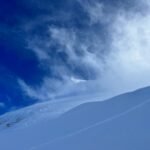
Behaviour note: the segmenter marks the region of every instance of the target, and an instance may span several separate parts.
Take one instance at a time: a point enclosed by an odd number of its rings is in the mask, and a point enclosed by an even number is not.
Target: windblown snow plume
[[[146,86],[150,84],[150,28],[150,5],[148,0],[135,0],[132,2],[126,1],[126,2],[118,0],[116,3],[107,1],[78,0],[70,3],[66,1],[66,7],[68,11],[61,9],[56,13],[53,16],[49,14],[40,17],[42,21],[34,20],[34,24],[31,22],[27,23],[25,30],[29,33],[40,24],[44,29],[41,36],[37,33],[33,36],[28,36],[27,39],[30,50],[34,51],[39,59],[41,66],[48,70],[48,75],[43,80],[40,86],[35,87],[31,87],[21,80],[19,82],[23,89],[29,96],[37,98],[41,100],[46,100],[54,98],[58,96],[87,94],[88,93],[112,93],[110,94],[120,93]],[[78,13],[83,14],[78,16]],[[126,7],[128,2],[128,8]]]

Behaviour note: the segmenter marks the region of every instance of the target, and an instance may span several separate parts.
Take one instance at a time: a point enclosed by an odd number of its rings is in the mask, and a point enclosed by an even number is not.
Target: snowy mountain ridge
[[[4,150],[21,150],[50,150],[48,149],[57,150],[97,150],[101,149],[106,150],[127,150],[125,149],[132,150],[134,149],[139,150],[149,150],[150,146],[150,129],[149,131],[150,123],[149,115],[150,111],[150,86],[145,88],[111,98],[106,101],[96,102],[87,102],[83,104],[78,104],[78,106],[68,110],[55,118],[51,118],[47,117],[41,121],[35,122],[35,123],[20,129],[9,128],[9,130],[3,130],[0,134],[0,147]],[[10,141],[9,145],[7,144],[8,140]],[[21,122],[18,126],[22,126]]]
[[[10,127],[14,127],[14,126],[18,128],[23,127],[23,128],[32,124],[43,120],[44,119],[53,119],[58,117],[64,113],[77,106],[84,103],[98,101],[102,101],[106,99],[108,98],[106,97],[112,97],[110,96],[94,96],[96,97],[90,96],[92,97],[88,96],[77,97],[73,96],[75,97],[69,97],[65,98],[57,99],[53,101],[48,101],[35,104],[31,106],[26,107],[21,109],[9,112],[1,116],[0,117],[0,130],[6,129]],[[18,125],[19,123],[19,126]]]

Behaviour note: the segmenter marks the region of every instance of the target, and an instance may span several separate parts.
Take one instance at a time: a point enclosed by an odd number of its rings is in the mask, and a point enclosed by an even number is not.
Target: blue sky
[[[148,35],[150,31],[148,28],[150,23],[149,18],[149,4],[146,0],[142,2],[139,0],[128,1],[118,0],[69,0],[4,0],[0,2],[0,90],[0,114],[12,110],[38,102],[49,100],[66,95],[77,95],[86,94],[90,91],[97,93],[110,92],[119,93],[145,86],[148,86],[150,82],[149,77],[150,72],[149,65],[149,40]]]

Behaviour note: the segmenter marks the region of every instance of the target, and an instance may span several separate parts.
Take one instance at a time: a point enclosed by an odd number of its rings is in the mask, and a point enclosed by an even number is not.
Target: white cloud
[[[103,84],[109,88],[112,88],[112,84],[113,82],[117,91],[118,89],[123,91],[130,90],[141,87],[150,85],[150,78],[149,80],[150,72],[150,36],[149,38],[150,32],[150,17],[149,12],[145,15],[140,14],[142,13],[132,14],[127,14],[126,12],[119,14],[116,17],[112,27],[111,28],[111,34],[112,38],[111,47],[111,52],[107,57],[107,64],[109,69],[106,71],[104,76],[102,79]],[[107,81],[107,85],[106,83],[105,81]]]
[[[72,76],[71,78],[71,82],[72,81],[77,84],[80,83],[85,82],[87,81],[82,79],[76,78]]]
[[[32,88],[27,85],[23,82],[20,82],[20,84],[27,94],[33,97],[36,97],[42,100],[47,100],[58,95],[66,95],[69,93],[77,92],[78,93],[93,91],[102,92],[107,91],[108,93],[113,91],[114,93],[119,92],[121,93],[141,87],[150,85],[150,35],[150,13],[149,9],[150,5],[141,4],[143,8],[147,7],[147,9],[136,12],[129,11],[123,10],[118,10],[116,14],[116,12],[111,12],[107,15],[102,11],[108,7],[101,3],[94,1],[92,4],[84,3],[84,8],[90,17],[89,28],[85,30],[75,29],[74,28],[70,29],[63,27],[50,26],[47,32],[51,37],[43,40],[38,38],[30,42],[30,46],[37,54],[41,60],[46,59],[50,61],[49,53],[51,44],[57,43],[59,47],[57,51],[59,52],[64,51],[68,56],[68,63],[85,68],[87,65],[86,74],[96,74],[94,78],[90,78],[84,82],[80,82],[86,79],[81,79],[73,74],[70,70],[63,66],[55,65],[54,63],[53,70],[54,72],[62,77],[62,81],[55,79],[51,79],[51,77],[46,77],[43,81],[41,87],[36,88]],[[107,42],[105,43],[101,34],[101,22],[111,22],[107,28]],[[95,23],[99,24],[97,27],[96,32],[92,30]],[[79,56],[78,51],[80,54]]]
[[[101,22],[101,24],[104,20],[104,15],[105,17],[104,10],[104,5],[101,3],[97,1],[94,1],[91,3],[87,1],[85,2],[86,1],[82,2],[84,1],[79,1],[83,7],[86,12],[87,12],[90,19],[90,24],[92,25],[96,23]],[[106,21],[106,18],[105,19]]]

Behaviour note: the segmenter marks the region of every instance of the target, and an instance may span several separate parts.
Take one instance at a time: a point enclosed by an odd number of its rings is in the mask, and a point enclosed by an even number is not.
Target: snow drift
[[[150,120],[149,116],[150,112],[150,86],[139,90],[114,97],[106,101],[96,102],[90,102],[82,104],[70,110],[56,118],[50,119],[48,118],[36,123],[26,127],[18,129],[14,127],[11,127],[0,132],[0,146],[2,150],[42,150],[94,150],[100,150],[98,149],[108,150],[112,149],[113,150],[134,150],[132,149],[141,150],[150,150]],[[20,126],[22,125],[20,122]]]

